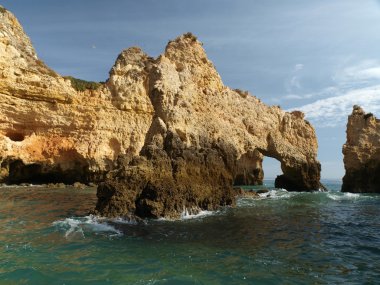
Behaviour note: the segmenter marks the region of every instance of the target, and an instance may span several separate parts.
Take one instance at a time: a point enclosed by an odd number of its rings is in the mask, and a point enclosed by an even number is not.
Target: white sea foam
[[[180,220],[181,221],[193,219],[201,219],[205,217],[214,215],[220,212],[221,211],[212,211],[202,210],[198,208],[192,208],[190,209],[184,209],[182,213],[181,214],[179,219],[174,219],[162,217],[157,219],[159,221],[176,221]]]
[[[283,189],[277,189],[275,190],[270,190],[269,192],[265,193],[260,193],[259,196],[262,199],[284,199],[289,198],[295,195],[293,194],[295,193],[288,192],[287,190]]]
[[[0,188],[7,188],[5,189],[10,188],[14,189],[23,188],[42,188],[43,186],[44,185],[34,184],[25,184],[21,185],[9,184],[0,184]]]
[[[212,215],[216,213],[215,211],[199,210],[196,212],[188,211],[186,208],[181,214],[181,220],[185,220],[201,218]]]
[[[274,189],[270,190],[267,192],[258,194],[258,198],[257,196],[251,197],[247,197],[239,198],[237,202],[237,206],[240,207],[254,206],[256,203],[256,201],[267,200],[275,200],[288,199],[294,197],[294,196],[302,194],[302,192],[289,192],[285,189],[279,188],[278,189]]]
[[[135,225],[139,224],[139,223],[136,219],[132,218],[124,217],[117,217],[119,218],[114,218],[107,220],[114,223],[122,224]],[[146,223],[146,221],[142,220],[142,223]],[[108,219],[104,219],[106,220]]]
[[[86,232],[91,232],[97,234],[109,234],[109,236],[121,236],[122,234],[121,232],[111,225],[108,224],[104,219],[91,215],[83,217],[67,218],[66,219],[53,222],[53,225],[59,229],[65,231],[65,237],[70,237],[79,235],[84,238]]]
[[[354,193],[331,193],[331,192],[327,194],[327,197],[331,199],[336,201],[349,200],[355,200],[360,198],[365,197],[360,194]]]

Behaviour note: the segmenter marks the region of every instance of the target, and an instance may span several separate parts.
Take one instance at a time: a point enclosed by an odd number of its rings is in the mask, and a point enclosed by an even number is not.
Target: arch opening
[[[241,156],[236,163],[236,169],[234,179],[234,186],[249,186],[264,185],[264,180],[273,186],[275,183],[275,179],[279,176],[284,174],[281,167],[281,162],[275,158],[268,156],[266,156],[261,152],[257,150],[252,150],[254,151],[249,151]]]
[[[281,168],[281,162],[274,158],[268,156],[264,156],[262,166],[264,174],[264,179],[263,183],[268,186],[274,187],[275,183],[275,179],[279,176],[284,174]]]

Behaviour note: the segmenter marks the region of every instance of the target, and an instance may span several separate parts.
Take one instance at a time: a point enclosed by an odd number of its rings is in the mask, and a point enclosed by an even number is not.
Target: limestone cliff
[[[346,172],[343,179],[342,192],[374,193],[375,192],[380,193],[380,120],[375,118],[371,113],[366,113],[358,106],[354,106],[352,114],[348,117],[347,130],[347,140],[343,147],[344,160],[344,164]]]
[[[288,113],[276,106],[269,107],[247,92],[226,88],[212,63],[208,59],[201,43],[190,32],[168,43],[164,53],[154,60],[136,47],[124,50],[118,57],[110,72],[110,78],[96,90],[76,91],[68,80],[55,73],[38,60],[30,41],[13,15],[4,11],[0,15],[1,34],[0,41],[1,69],[0,98],[0,155],[2,180],[10,182],[83,181],[102,180],[104,174],[108,172],[106,182],[99,185],[97,213],[113,216],[133,214],[154,217],[166,216],[175,217],[185,209],[214,209],[220,205],[234,204],[233,184],[260,184],[263,178],[262,161],[264,156],[270,156],[280,161],[283,174],[276,179],[276,186],[292,190],[304,191],[317,190],[320,186],[320,165],[317,159],[317,142],[314,129],[305,119],[301,112]]]
[[[145,91],[144,82],[145,78],[142,73],[136,80],[128,74],[141,70],[140,66],[128,65],[121,68],[117,63],[112,70],[109,82],[95,90],[79,92],[72,88],[70,80],[62,77],[50,69],[38,58],[32,45],[16,18],[9,11],[2,11],[0,15],[0,158],[1,168],[0,181],[13,183],[28,182],[62,182],[71,183],[77,181],[85,182],[102,179],[105,172],[113,168],[115,159],[122,153],[138,154],[144,143],[145,135],[151,124],[153,113],[153,107],[147,94],[138,93],[140,89]],[[119,58],[118,63],[127,55],[123,53]]]

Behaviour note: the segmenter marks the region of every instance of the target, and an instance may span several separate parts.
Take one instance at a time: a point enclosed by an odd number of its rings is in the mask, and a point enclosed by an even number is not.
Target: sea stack
[[[232,189],[233,184],[261,184],[263,179],[262,161],[266,155],[280,161],[283,174],[276,179],[276,186],[295,191],[311,191],[320,189],[320,164],[317,159],[317,141],[314,129],[300,111],[286,112],[278,106],[268,106],[247,92],[225,86],[198,39],[189,32],[168,43],[163,54],[156,58],[150,57],[137,47],[128,48],[118,56],[106,83],[86,82],[69,77],[62,77],[39,60],[29,39],[14,16],[3,8],[0,15],[0,171],[0,182],[15,183],[29,182],[44,183],[101,182],[98,188],[96,213],[104,216],[177,217],[184,211],[212,210],[222,205],[234,205],[235,195]]]
[[[365,193],[380,193],[380,121],[371,113],[365,113],[361,107],[354,105],[352,113],[348,118],[347,129],[347,140],[343,147],[345,174],[343,178],[342,192]]]

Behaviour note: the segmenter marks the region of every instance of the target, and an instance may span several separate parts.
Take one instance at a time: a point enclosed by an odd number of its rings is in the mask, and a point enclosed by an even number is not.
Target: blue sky
[[[345,137],[345,124],[353,104],[360,104],[368,111],[380,116],[380,1],[370,0],[316,0],[312,1],[298,0],[164,0],[115,0],[111,1],[91,0],[11,0],[0,3],[16,15],[31,38],[40,58],[62,75],[72,75],[82,79],[102,81],[107,80],[109,70],[122,49],[136,45],[152,56],[160,55],[168,41],[190,30],[203,42],[208,56],[212,60],[226,85],[248,90],[270,105],[279,105],[287,110],[301,109],[316,128],[319,141],[319,159],[322,164],[322,178],[341,178],[344,173],[341,150]],[[266,158],[264,168],[267,177],[273,177],[280,172],[278,164]]]

